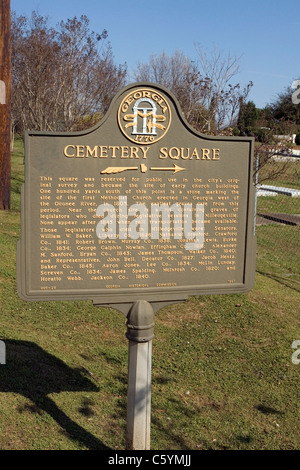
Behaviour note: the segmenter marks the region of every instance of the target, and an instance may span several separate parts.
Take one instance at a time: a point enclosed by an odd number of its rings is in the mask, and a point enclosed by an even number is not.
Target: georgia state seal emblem
[[[125,136],[130,140],[136,143],[145,144],[150,144],[159,140],[165,135],[169,128],[171,120],[171,112],[169,104],[163,95],[155,90],[150,88],[143,88],[135,90],[127,95],[120,104],[118,111],[118,121],[120,128]]]

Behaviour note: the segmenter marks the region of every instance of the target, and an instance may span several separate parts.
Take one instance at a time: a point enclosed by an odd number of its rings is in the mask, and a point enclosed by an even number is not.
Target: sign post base
[[[129,340],[128,375],[127,429],[126,450],[150,450],[150,444],[151,401],[151,373],[152,351],[152,344],[154,321],[154,312],[151,304],[146,301],[139,301],[134,303],[128,315],[127,328],[126,336]]]

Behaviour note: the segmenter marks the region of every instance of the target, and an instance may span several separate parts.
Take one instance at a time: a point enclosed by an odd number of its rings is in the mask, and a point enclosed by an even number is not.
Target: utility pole
[[[10,188],[11,166],[10,144],[11,142],[11,23],[10,0],[1,0],[0,5],[0,210],[6,210],[10,209]]]

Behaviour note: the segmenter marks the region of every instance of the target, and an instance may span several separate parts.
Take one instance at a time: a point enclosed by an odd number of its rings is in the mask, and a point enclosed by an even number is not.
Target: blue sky
[[[226,54],[240,57],[240,72],[233,81],[246,85],[250,80],[254,83],[249,99],[253,100],[257,107],[262,107],[276,99],[277,94],[285,90],[295,80],[300,78],[300,55],[299,42],[300,20],[300,2],[296,0],[205,0],[48,0],[11,0],[11,9],[21,15],[30,16],[33,10],[49,17],[50,24],[54,26],[61,20],[84,14],[89,18],[91,30],[101,33],[106,28],[116,63],[127,63],[131,78],[134,82],[133,72],[138,62],[147,62],[152,54],[161,54],[164,50],[168,55],[179,49],[191,59],[197,61],[196,43],[209,51],[215,48]]]

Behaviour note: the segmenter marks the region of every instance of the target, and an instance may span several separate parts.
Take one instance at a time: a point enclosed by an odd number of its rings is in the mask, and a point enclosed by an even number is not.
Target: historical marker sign
[[[151,302],[181,301],[191,295],[246,292],[253,286],[255,260],[253,164],[253,138],[213,137],[200,134],[189,126],[183,117],[173,96],[165,89],[154,84],[141,83],[128,86],[115,97],[107,114],[95,127],[87,131],[66,133],[27,132],[25,142],[25,184],[22,200],[22,237],[18,246],[18,289],[20,297],[26,300],[58,300],[91,299],[97,304],[129,304],[141,299]]]

